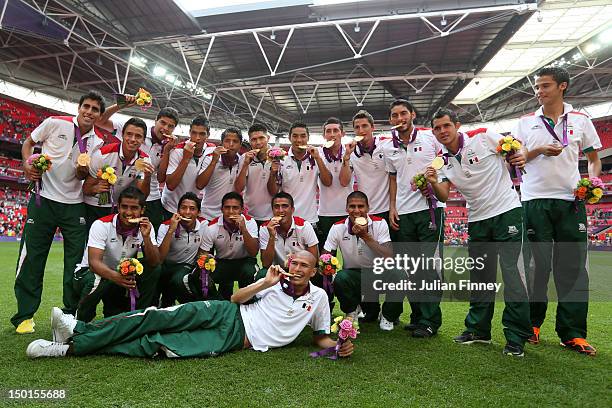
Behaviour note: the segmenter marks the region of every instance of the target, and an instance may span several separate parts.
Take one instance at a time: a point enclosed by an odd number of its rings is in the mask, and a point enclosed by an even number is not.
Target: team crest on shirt
[[[117,238],[114,237],[110,239],[110,241],[111,243],[116,242],[117,242]]]
[[[542,129],[542,126],[538,124],[536,124],[532,126],[531,129],[532,130]]]
[[[584,223],[579,223],[578,226],[578,231],[581,232],[585,232],[587,231],[586,227]]]
[[[34,221],[34,219],[30,218],[28,218],[26,222],[28,224],[32,224],[36,223]]]
[[[291,164],[284,167],[288,170],[293,168],[293,165],[292,166]]]
[[[508,226],[508,234],[512,235],[516,235],[518,232],[518,228],[516,226],[512,225],[510,226]]]
[[[62,134],[60,134],[59,136],[58,134],[58,139],[61,139],[66,141],[67,140],[67,136]]]
[[[223,239],[224,237],[224,235],[222,234],[218,234],[217,237],[217,239]]]

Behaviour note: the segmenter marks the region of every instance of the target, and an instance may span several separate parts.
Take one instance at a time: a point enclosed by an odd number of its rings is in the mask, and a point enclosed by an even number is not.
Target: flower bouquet
[[[435,210],[437,207],[437,200],[432,187],[425,177],[423,173],[417,173],[411,181],[411,188],[413,192],[419,190],[426,193],[425,195],[426,197],[429,209],[431,222],[429,228],[434,231],[437,228],[435,216]]]
[[[515,154],[521,150],[522,146],[521,142],[510,135],[506,136],[499,140],[498,144],[495,151],[507,160],[508,160],[508,156]],[[514,166],[514,171],[520,183],[522,181],[522,175],[525,174],[525,170],[518,167],[519,166]]]
[[[152,106],[152,95],[148,91],[143,88],[139,88],[139,89],[135,95],[136,99],[136,104],[142,108],[142,110],[146,110]],[[117,105],[127,105],[126,95],[122,94],[115,94],[116,98]]]
[[[197,260],[197,266],[200,270],[200,278],[202,294],[203,298],[207,298],[208,294],[209,278],[209,274],[215,271],[216,265],[216,261],[212,255],[208,254],[202,254]]]
[[[601,179],[595,177],[590,178],[583,178],[577,183],[577,187],[574,191],[574,195],[576,199],[581,201],[585,201],[589,204],[594,204],[598,202],[603,195],[605,190],[605,186]]]
[[[103,192],[99,193],[98,204],[103,205],[110,203],[114,205],[114,201],[113,196],[114,190],[113,186],[117,181],[117,176],[114,168],[108,165],[104,165],[102,168],[97,170],[96,176],[97,178],[108,181],[110,185],[110,190],[107,192]]]
[[[27,164],[43,173],[51,169],[52,166],[52,162],[49,156],[45,154],[33,154],[27,159]],[[40,194],[40,187],[42,179],[30,183],[29,190],[34,189],[36,196],[36,205],[39,206],[41,205]]]
[[[319,357],[326,356],[330,359],[335,360],[339,359],[339,350],[344,342],[349,339],[356,339],[358,332],[358,323],[349,317],[338,316],[334,320],[334,322],[331,327],[331,332],[339,334],[338,335],[337,345],[319,351],[311,353],[311,357]]]
[[[286,153],[282,148],[278,147],[273,147],[268,150],[267,155],[269,161],[281,161],[285,159]]]
[[[138,259],[134,258],[122,258],[119,263],[117,267],[117,272],[124,276],[129,276],[142,275],[144,268]],[[139,293],[137,287],[135,287],[128,290],[129,295],[130,299],[130,310],[133,311],[136,309],[136,300],[139,296]]]
[[[333,295],[333,277],[337,272],[339,267],[339,263],[338,259],[330,254],[322,254],[319,259],[319,271],[323,277],[323,288],[329,295]]]

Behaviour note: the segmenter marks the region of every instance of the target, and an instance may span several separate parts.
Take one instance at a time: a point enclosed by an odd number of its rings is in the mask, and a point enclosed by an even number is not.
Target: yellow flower
[[[334,320],[335,323],[339,323],[343,320],[343,316],[337,316]]]
[[[143,273],[143,269],[144,269],[142,264],[138,263],[136,266],[136,273],[140,275],[141,274]]]
[[[214,267],[216,264],[216,262],[214,258],[211,258],[208,262]]]
[[[102,173],[101,178],[104,180],[108,180],[110,176],[109,174],[105,172],[106,173]]]
[[[512,150],[512,148],[510,144],[506,143],[505,142],[502,146],[502,150],[506,152],[510,152],[508,151]]]
[[[338,330],[338,325],[339,324],[335,323],[331,326],[331,332],[336,333]]]
[[[512,143],[513,139],[513,137],[509,136],[505,136],[503,139],[504,143]]]
[[[603,194],[603,190],[600,188],[596,188],[592,190],[592,193],[595,197],[600,198],[601,198]]]
[[[518,140],[514,140],[511,144],[512,148],[515,150],[519,150],[521,148],[521,144]]]
[[[114,168],[109,166],[109,167],[106,168],[106,173],[111,174],[115,174],[115,170]]]
[[[204,267],[205,269],[210,271],[211,270],[211,266],[207,263]]]
[[[143,106],[145,102],[143,102],[145,101],[141,99],[137,99],[136,103],[138,104],[136,105]]]
[[[597,197],[593,197],[589,199],[586,201],[590,204],[594,204],[598,202],[599,200],[599,198]]]
[[[340,262],[336,259],[338,258],[332,257],[331,262],[332,265],[337,266],[339,263]]]
[[[114,174],[113,174],[108,177],[108,182],[111,184],[115,184],[117,181],[117,176]]]

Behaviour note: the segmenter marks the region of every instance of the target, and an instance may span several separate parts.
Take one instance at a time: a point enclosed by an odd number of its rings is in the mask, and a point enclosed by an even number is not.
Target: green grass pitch
[[[542,328],[542,343],[537,346],[526,346],[526,358],[516,359],[501,355],[504,342],[500,320],[502,304],[497,304],[493,327],[493,345],[462,345],[452,344],[452,337],[462,332],[467,303],[443,303],[443,325],[437,337],[427,340],[411,339],[403,329],[407,316],[408,306],[402,316],[402,325],[391,332],[381,332],[375,324],[363,324],[356,345],[355,355],[349,359],[335,362],[327,359],[312,359],[307,354],[313,350],[308,329],[290,346],[265,353],[250,351],[236,352],[215,358],[180,360],[153,360],[105,356],[94,356],[79,358],[29,360],[25,354],[26,344],[37,338],[51,339],[49,316],[51,306],[61,306],[62,245],[54,243],[47,265],[42,305],[35,317],[36,334],[17,336],[9,320],[16,308],[13,292],[14,273],[18,247],[16,243],[1,243],[0,248],[0,328],[0,406],[18,405],[76,407],[289,406],[379,406],[400,407],[423,406],[514,406],[566,406],[595,407],[610,406],[611,394],[612,311],[610,302],[591,302],[589,313],[589,339],[598,350],[598,355],[592,359],[561,348],[554,330],[554,304],[549,308],[548,319]],[[7,398],[9,389],[65,389],[68,396],[62,402],[12,401]],[[596,273],[609,275],[612,253],[591,253],[591,261]]]

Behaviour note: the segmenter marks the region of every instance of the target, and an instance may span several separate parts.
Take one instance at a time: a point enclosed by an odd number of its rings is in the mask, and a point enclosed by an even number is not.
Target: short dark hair
[[[266,126],[262,124],[258,123],[251,125],[248,130],[248,135],[250,136],[252,133],[257,132],[262,132],[267,134],[268,130]]]
[[[441,108],[436,111],[436,112],[431,119],[430,123],[433,128],[433,123],[435,119],[439,119],[445,117],[443,116],[448,116],[453,123],[455,123],[459,122],[459,119],[457,114],[453,111],[449,109],[445,108]]]
[[[293,206],[294,208],[294,200],[292,196],[288,193],[283,191],[281,191],[277,193],[272,197],[271,204],[273,205],[275,200],[280,199],[287,199],[290,203],[292,208]]]
[[[228,134],[236,134],[241,142],[242,142],[242,134],[240,130],[238,128],[234,127],[230,127],[226,129],[222,132],[221,139],[222,143],[223,141]]]
[[[341,131],[343,131],[343,125],[340,119],[339,119],[335,117],[331,117],[327,119],[323,125],[323,129],[325,132],[325,127],[330,124],[338,124],[340,128]]]
[[[570,77],[569,73],[565,68],[556,66],[545,66],[538,70],[535,75],[536,77],[547,76],[551,76],[555,82],[559,85],[564,82],[566,82],[567,86],[563,93],[564,95],[569,87],[570,83]]]
[[[175,108],[169,107],[163,107],[158,113],[155,120],[157,121],[158,120],[162,117],[166,117],[175,121],[175,126],[179,124],[179,113]]]
[[[98,102],[100,106],[100,113],[104,113],[105,109],[105,100],[101,93],[98,92],[93,90],[90,90],[85,94],[80,97],[79,102],[79,108],[82,106],[83,102],[87,99],[94,100]]]
[[[144,208],[146,203],[146,197],[142,191],[137,188],[133,186],[129,186],[124,190],[120,193],[118,200],[119,205],[124,198],[138,199],[139,205]]]
[[[147,126],[145,122],[141,119],[139,118],[133,117],[124,123],[122,130],[122,136],[125,132],[125,129],[130,125],[143,129],[143,134],[146,138],[147,132]]]
[[[190,200],[195,202],[198,210],[199,212],[201,208],[201,201],[194,192],[185,192],[187,193],[183,194],[179,200],[177,208],[181,208],[180,207],[185,200]]]
[[[367,195],[361,191],[357,190],[354,191],[352,191],[347,197],[347,201],[346,199],[347,206],[350,199],[361,199],[365,200],[367,206],[368,205],[369,207],[369,201]]]
[[[393,100],[389,106],[388,113],[389,116],[391,116],[392,109],[396,106],[402,105],[405,107],[412,113],[416,112],[415,108],[414,107],[408,100],[400,98]]]
[[[191,130],[193,126],[204,126],[207,130],[208,134],[210,131],[210,127],[208,119],[202,114],[200,114],[193,118],[193,119],[190,124],[190,130]]]
[[[289,131],[289,137],[291,136],[292,132],[295,128],[305,128],[306,130],[307,135],[309,135],[309,131],[307,126],[305,123],[301,122],[298,121],[291,124]]]
[[[352,120],[352,124],[354,127],[354,121],[357,119],[367,119],[369,123],[373,126],[374,126],[374,120],[371,114],[365,110],[360,110],[353,116]]]
[[[239,201],[241,207],[244,207],[244,201],[242,195],[236,192],[232,191],[225,194],[222,198],[221,206],[223,207],[226,201],[234,199]]]

